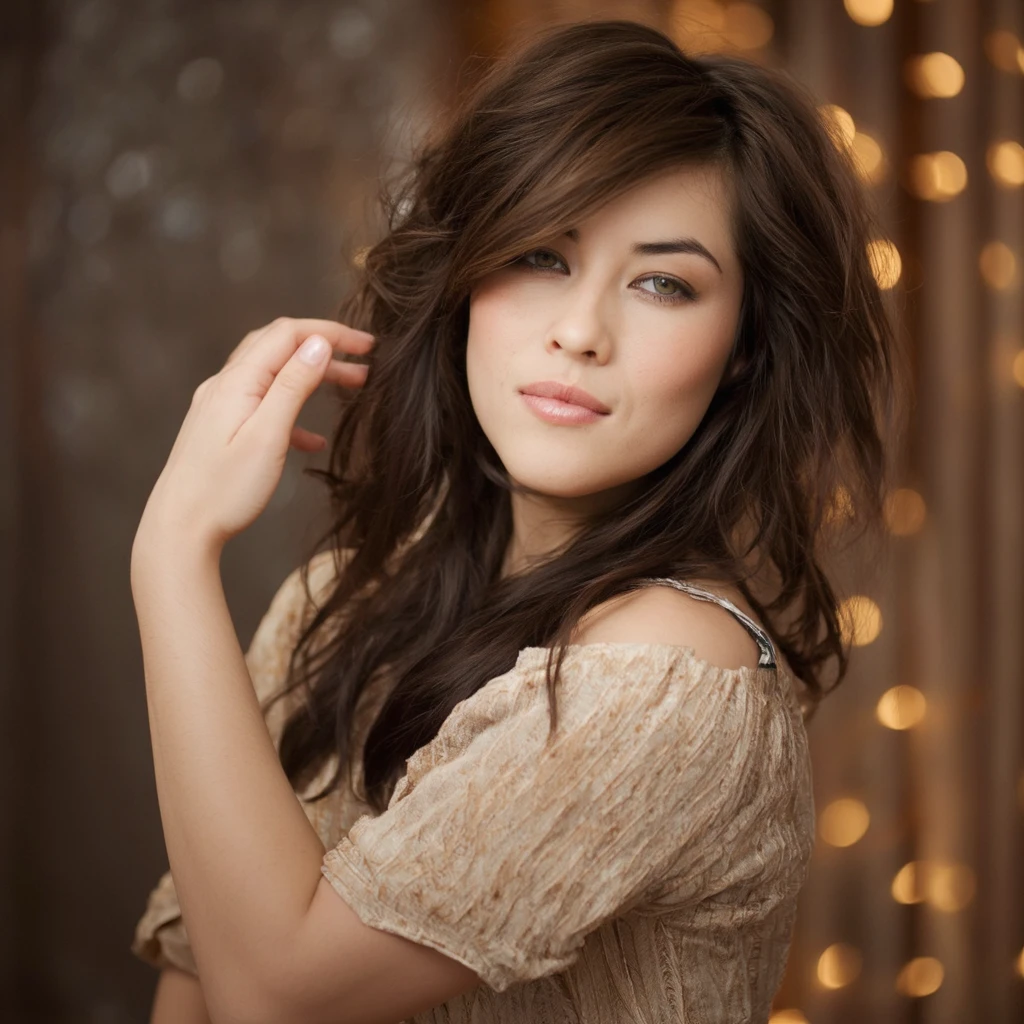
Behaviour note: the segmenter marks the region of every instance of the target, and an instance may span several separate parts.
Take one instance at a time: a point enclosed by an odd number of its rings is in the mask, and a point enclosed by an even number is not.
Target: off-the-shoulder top
[[[321,873],[365,923],[439,950],[477,971],[482,985],[411,1019],[412,1024],[536,1024],[540,1022],[726,1024],[766,1022],[788,958],[797,901],[808,871],[815,825],[809,753],[802,712],[791,675],[779,664],[771,637],[727,599],[682,581],[657,578],[646,582],[671,585],[731,610],[759,644],[759,665],[728,669],[709,664],[688,647],[645,643],[595,643],[570,646],[561,671],[557,738],[548,746],[547,648],[524,647],[512,668],[455,706],[434,739],[412,755],[384,813],[377,814],[346,786],[314,805],[303,805],[326,848]],[[245,655],[260,699],[274,692],[284,679],[289,653],[312,606],[296,569],[278,590]],[[132,951],[148,963],[197,972],[169,871],[154,887],[135,933]],[[312,560],[309,577],[313,600],[331,581],[336,562],[328,551]],[[356,711],[356,736],[365,736],[382,696],[367,688]],[[275,743],[289,709],[282,700],[266,716]],[[328,764],[307,790],[319,787],[334,767]]]

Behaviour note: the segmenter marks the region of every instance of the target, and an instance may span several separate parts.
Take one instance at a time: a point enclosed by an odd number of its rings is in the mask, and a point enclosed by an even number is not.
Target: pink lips
[[[542,381],[522,387],[520,391],[527,405],[542,418],[552,423],[575,424],[594,422],[611,411],[608,407],[583,389],[551,381]]]

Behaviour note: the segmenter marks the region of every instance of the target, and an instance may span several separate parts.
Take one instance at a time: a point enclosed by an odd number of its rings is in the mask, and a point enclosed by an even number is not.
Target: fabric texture
[[[558,692],[559,726],[550,743],[544,648],[524,648],[513,668],[456,705],[433,740],[412,755],[385,811],[378,815],[345,787],[307,811],[326,848],[321,872],[365,923],[439,950],[477,971],[481,986],[411,1019],[414,1024],[472,1022],[766,1022],[787,961],[797,902],[809,865],[815,825],[808,746],[794,680],[782,665],[727,670],[702,661],[690,648],[661,644],[598,643],[569,647]],[[288,653],[310,608],[296,572],[280,587],[246,654],[258,693],[270,693],[284,677]],[[195,969],[169,872],[160,880],[137,927],[133,951],[149,963]],[[335,565],[327,552],[310,565],[310,580],[326,586]],[[357,714],[357,735],[371,723],[377,698],[370,689]],[[287,712],[267,719],[273,736]]]

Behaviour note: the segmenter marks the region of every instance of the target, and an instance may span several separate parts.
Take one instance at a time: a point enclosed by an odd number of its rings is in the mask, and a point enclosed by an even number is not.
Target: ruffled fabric
[[[412,1018],[411,1024],[534,1024],[538,1022],[765,1022],[785,970],[799,895],[808,871],[815,827],[809,750],[795,684],[785,667],[723,669],[703,661],[691,649],[667,644],[602,644],[570,646],[558,691],[559,729],[548,744],[547,649],[525,648],[514,666],[455,707],[434,739],[411,757],[386,810],[378,815],[344,786],[316,806],[304,805],[327,850],[321,871],[365,923],[442,951],[478,972],[481,986]],[[258,694],[273,693],[285,677],[288,656],[311,609],[296,570],[276,594],[246,655]],[[154,888],[136,931],[133,951],[146,962],[196,971],[169,871]],[[326,552],[309,567],[314,592],[330,583],[335,566]],[[384,693],[369,689],[356,717],[365,731]],[[267,723],[275,737],[289,711],[277,705]]]

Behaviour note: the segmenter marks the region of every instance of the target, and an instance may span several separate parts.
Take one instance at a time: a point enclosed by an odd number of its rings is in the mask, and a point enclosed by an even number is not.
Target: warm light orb
[[[1012,366],[1012,374],[1015,381],[1021,388],[1024,388],[1024,348],[1015,355]],[[1022,789],[1022,808],[1024,808],[1024,789]]]
[[[910,166],[910,180],[914,191],[921,198],[929,201],[940,202],[948,201],[963,191],[967,184],[967,170],[964,161],[956,154],[950,151],[940,151],[931,153],[920,154],[912,158]]]
[[[818,959],[817,968],[817,978],[825,988],[836,989],[849,985],[861,972],[862,958],[858,949],[850,945],[842,943],[835,943],[825,949]]]
[[[887,690],[881,697],[876,706],[876,717],[883,726],[895,730],[904,730],[914,727],[924,718],[927,708],[926,698],[917,688],[907,685],[897,685]]]
[[[851,145],[855,167],[861,179],[869,184],[877,184],[884,176],[886,168],[886,161],[882,147],[872,136],[864,132],[856,130]]]
[[[844,4],[847,14],[855,23],[865,26],[877,26],[888,20],[893,10],[893,0],[844,0]]]
[[[670,18],[671,32],[684,49],[696,53],[702,53],[720,49],[725,41],[724,34],[726,27],[726,11],[722,4],[713,0],[676,0],[672,7]]]
[[[1024,184],[1024,146],[1014,140],[1005,140],[992,144],[987,151],[987,166],[993,178],[998,184],[1010,188],[1017,187]]]
[[[984,246],[979,257],[979,266],[983,279],[988,286],[996,290],[1005,290],[1010,288],[1017,282],[1017,260],[1013,250],[1007,245],[1000,241],[993,241]]]
[[[358,268],[362,268],[365,266],[366,258],[370,250],[369,245],[356,249],[352,256],[352,264]]]
[[[923,873],[921,869],[922,862],[912,861],[904,865],[896,874],[891,885],[891,895],[896,902],[906,905],[922,902],[925,897],[923,886]]]
[[[926,507],[923,497],[913,488],[897,488],[887,495],[883,508],[886,525],[889,531],[896,536],[908,536],[920,531],[926,517]]]
[[[1024,948],[1022,948],[1021,952],[1016,961],[1015,965],[1017,973],[1022,977],[1024,977]]]
[[[952,913],[964,909],[973,899],[976,888],[975,872],[967,865],[955,863],[935,863],[932,867],[927,879],[926,889],[928,902],[936,909],[943,912]]]
[[[870,823],[870,815],[864,803],[857,798],[839,798],[826,805],[820,816],[819,833],[825,842],[834,847],[848,847],[860,840],[866,832]]]
[[[1021,57],[1024,50],[1021,45],[1020,41],[1014,33],[1008,30],[1000,29],[987,34],[984,40],[985,51],[991,63],[1000,70],[1012,73],[1020,73],[1024,68],[1021,63]]]
[[[901,276],[902,260],[896,247],[891,241],[884,239],[877,239],[870,242],[867,247],[867,252],[872,271],[877,283],[881,289],[888,290],[895,286]]]
[[[878,604],[866,595],[854,595],[840,602],[839,617],[843,641],[854,646],[866,646],[876,639],[882,628],[882,617]]]
[[[839,484],[830,495],[824,514],[824,522],[832,524],[838,524],[854,517],[855,511],[851,496],[847,488]]]
[[[856,133],[855,123],[848,111],[836,104],[826,104],[819,108],[825,126],[837,147],[850,147],[853,143]]]
[[[917,957],[907,963],[900,971],[896,983],[897,991],[905,995],[915,997],[921,997],[929,995],[938,990],[942,983],[944,976],[944,970],[940,961],[932,957]]]
[[[942,52],[934,52],[926,54],[908,57],[904,65],[904,77],[911,89],[923,98],[949,98],[959,94],[963,87],[965,78],[963,69],[957,60],[950,55]]]
[[[724,13],[724,24],[723,35],[728,42],[740,50],[755,50],[764,46],[771,40],[774,32],[774,23],[770,15],[762,8],[752,3],[741,2],[727,4]]]
[[[808,1018],[799,1010],[795,1008],[785,1008],[774,1012],[770,1016],[768,1024],[809,1024]]]

